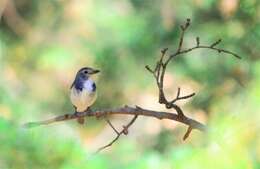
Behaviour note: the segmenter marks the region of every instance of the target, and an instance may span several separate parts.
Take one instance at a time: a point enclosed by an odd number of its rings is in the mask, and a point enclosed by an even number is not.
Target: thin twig
[[[200,39],[198,36],[196,39],[196,46],[187,49],[183,49],[183,45],[184,37],[186,31],[190,25],[190,19],[187,19],[185,24],[181,25],[181,32],[178,47],[175,53],[168,55],[168,58],[166,58],[166,53],[168,48],[162,49],[160,59],[157,61],[154,69],[150,68],[147,64],[145,67],[154,77],[158,88],[159,93],[158,100],[160,104],[164,104],[167,109],[174,109],[177,113],[164,112],[145,109],[137,106],[135,108],[133,107],[126,106],[114,109],[108,109],[92,111],[93,110],[88,110],[79,114],[74,113],[72,114],[67,114],[59,116],[46,120],[35,122],[30,122],[25,124],[25,127],[34,127],[42,125],[46,125],[62,121],[66,121],[79,118],[79,117],[92,116],[99,117],[104,116],[107,122],[117,135],[111,142],[104,146],[100,148],[97,152],[98,152],[112,145],[116,141],[117,141],[122,134],[128,134],[128,128],[134,123],[136,119],[139,115],[152,117],[160,119],[167,119],[179,122],[189,126],[188,129],[183,138],[184,140],[187,139],[193,129],[196,129],[202,131],[206,131],[206,126],[199,122],[186,116],[183,112],[181,108],[176,104],[177,101],[193,97],[196,94],[194,93],[187,95],[181,96],[181,90],[179,87],[177,93],[176,98],[170,101],[165,97],[164,88],[164,77],[167,67],[171,60],[177,56],[188,53],[194,50],[199,49],[209,49],[214,50],[220,53],[222,52],[233,56],[241,60],[241,57],[235,53],[228,50],[215,47],[221,43],[221,39],[215,42],[210,45],[200,45]],[[119,132],[106,117],[111,114],[134,115],[134,118]]]
[[[178,90],[176,98],[171,101],[170,103],[172,104],[180,100],[187,99],[192,97],[195,96],[195,93],[192,93],[188,95],[184,96],[181,96],[180,98],[180,88],[178,88]]]
[[[200,44],[200,38],[198,37],[196,37],[196,46],[199,46]]]
[[[109,125],[114,131],[114,133],[115,131],[118,135],[119,133],[116,129],[112,124],[109,119],[105,116],[105,119],[106,121]]]
[[[216,46],[221,43],[221,39],[218,40],[210,45],[200,45],[200,38],[196,36],[196,46],[187,49],[183,49],[183,44],[185,33],[189,27],[190,25],[190,19],[187,19],[185,24],[181,25],[181,31],[179,40],[178,47],[175,53],[169,55],[165,62],[162,58],[163,58],[165,54],[165,52],[163,49],[161,53],[162,53],[161,57],[157,63],[155,69],[152,71],[150,71],[153,75],[156,81],[159,93],[159,98],[158,96],[159,102],[160,104],[164,104],[167,109],[173,109],[177,112],[177,116],[181,119],[183,118],[185,119],[186,117],[183,112],[181,108],[177,105],[176,104],[177,101],[187,99],[192,97],[196,94],[194,93],[182,96],[180,96],[180,89],[179,87],[177,93],[176,98],[170,101],[165,97],[164,88],[164,76],[168,65],[172,59],[179,55],[185,54],[190,52],[196,49],[203,49],[201,48],[214,50],[220,53],[222,52],[234,56],[239,59],[241,59],[241,57],[233,52],[221,48],[217,48]],[[185,136],[189,137],[188,136],[189,133],[187,132]],[[151,68],[147,68],[148,70],[152,70]],[[190,133],[192,131],[190,130],[189,130]],[[189,127],[193,128],[192,126]]]
[[[192,128],[193,127],[189,126],[183,138],[183,140],[186,140],[189,136],[192,130]]]
[[[180,52],[182,48],[183,41],[185,33],[185,32],[190,25],[190,19],[189,18],[185,21],[187,22],[183,25],[181,25],[181,33],[179,42],[179,46],[178,47],[177,52]]]
[[[241,57],[235,53],[224,49],[213,47],[208,46],[204,45],[199,45],[201,46],[195,46],[191,48],[181,51],[182,52],[172,54],[171,57],[172,57],[183,54],[190,52],[193,50],[198,49],[203,49],[201,48],[208,49],[209,49],[217,51],[219,53],[223,52],[224,53],[229,54],[239,59],[241,59]]]
[[[135,115],[129,123],[125,126],[123,126],[123,128],[120,132],[116,132],[117,134],[117,136],[110,142],[104,146],[100,147],[96,152],[97,153],[103,150],[108,147],[112,146],[112,144],[116,142],[120,137],[122,134],[128,135],[126,134],[128,134],[128,130],[130,126],[134,123],[138,116],[139,115]]]

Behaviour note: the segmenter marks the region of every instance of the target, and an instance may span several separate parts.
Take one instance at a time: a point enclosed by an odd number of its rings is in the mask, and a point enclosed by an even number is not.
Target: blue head
[[[101,72],[99,70],[88,67],[83,67],[85,68],[81,68],[77,73],[76,78],[87,79],[92,75]]]
[[[74,81],[72,85],[72,86],[75,85],[75,88],[79,90],[82,90],[84,82],[90,78],[88,77],[90,77],[95,74],[101,71],[99,71],[99,70],[88,67],[83,67],[85,68],[81,68],[77,73]]]

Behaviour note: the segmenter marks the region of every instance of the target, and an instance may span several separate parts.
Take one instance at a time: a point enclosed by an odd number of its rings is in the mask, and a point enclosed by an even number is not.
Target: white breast
[[[93,87],[94,81],[90,79],[89,79],[85,81],[83,86],[87,91],[92,92],[93,92]]]
[[[71,92],[70,98],[73,105],[76,107],[77,111],[78,112],[82,112],[84,111],[94,103],[96,99],[96,92],[92,92],[92,90],[89,90],[93,83],[90,86],[90,83],[85,83],[83,88],[82,91],[79,91],[72,87]]]

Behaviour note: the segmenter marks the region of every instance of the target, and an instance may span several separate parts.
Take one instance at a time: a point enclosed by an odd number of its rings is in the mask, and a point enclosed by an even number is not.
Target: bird
[[[96,101],[97,95],[96,86],[95,82],[91,79],[92,75],[93,75],[100,72],[99,70],[88,67],[83,67],[78,71],[72,84],[70,88],[70,99],[75,109],[75,114],[78,115],[83,112],[88,110],[92,104]],[[78,117],[77,119],[78,123],[83,124],[84,124],[84,117]]]

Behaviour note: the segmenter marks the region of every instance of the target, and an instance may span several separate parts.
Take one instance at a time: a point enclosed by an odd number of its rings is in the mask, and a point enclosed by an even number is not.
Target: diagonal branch
[[[97,153],[103,150],[108,147],[112,146],[112,144],[116,142],[120,137],[122,134],[126,135],[128,134],[128,130],[130,126],[134,123],[138,116],[139,115],[135,115],[129,123],[125,126],[123,126],[123,129],[119,132],[116,131],[117,136],[110,142],[104,146],[100,147],[96,152]],[[110,122],[111,126],[112,128],[112,125]]]
[[[109,125],[114,131],[115,133],[119,134],[119,133],[116,129],[112,124],[109,119],[105,116],[105,119],[106,121]]]
[[[189,126],[184,136],[183,137],[184,142],[189,136],[193,128],[190,126]]]
[[[177,94],[175,99],[174,99],[169,103],[172,104],[180,100],[187,99],[192,97],[195,96],[195,93],[192,93],[188,95],[182,96],[180,96],[180,88],[178,88]]]

